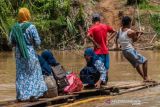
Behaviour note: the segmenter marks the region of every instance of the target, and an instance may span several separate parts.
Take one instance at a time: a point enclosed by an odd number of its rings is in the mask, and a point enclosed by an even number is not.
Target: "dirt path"
[[[102,0],[100,1],[98,7],[99,5],[99,10],[100,10],[104,18],[104,20],[103,21],[108,24],[112,26],[116,29],[120,26],[118,15],[119,11],[118,7],[119,8],[120,7],[118,3],[118,6],[117,4],[119,0]]]
[[[117,0],[100,0],[99,4],[97,6],[98,11],[100,11],[103,17],[104,17],[103,22],[109,24],[111,26],[113,26],[113,28],[118,29],[119,29],[120,25],[120,20],[121,16],[126,15],[132,16],[135,12],[136,11],[132,8],[134,7],[125,6],[126,2],[127,1]]]

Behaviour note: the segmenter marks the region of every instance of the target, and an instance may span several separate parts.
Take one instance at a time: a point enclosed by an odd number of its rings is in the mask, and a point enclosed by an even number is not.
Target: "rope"
[[[141,27],[140,18],[140,14],[138,4],[137,0],[136,1],[137,13],[138,19],[138,23],[139,29],[141,32]]]

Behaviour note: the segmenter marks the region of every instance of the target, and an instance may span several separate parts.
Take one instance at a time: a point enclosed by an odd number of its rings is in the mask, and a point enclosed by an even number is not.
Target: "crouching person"
[[[83,83],[84,84],[88,84],[87,87],[93,87],[100,88],[102,84],[105,84],[107,79],[105,78],[107,78],[106,73],[107,75],[106,71],[107,71],[105,67],[103,62],[101,60],[100,61],[98,57],[94,52],[92,48],[87,48],[84,53],[84,57],[87,63],[86,67],[83,68],[80,73],[80,78]]]
[[[46,60],[47,59],[45,59],[42,57],[43,55],[43,53],[47,52],[45,51],[43,52],[42,53],[42,55],[38,55],[38,57],[42,71],[42,72],[44,79],[45,82],[48,88],[48,90],[44,95],[43,97],[45,97],[49,98],[58,96],[58,87],[56,81],[54,77],[53,72],[51,67]],[[52,57],[51,60],[52,58],[52,60],[56,58]],[[55,62],[53,63],[56,63],[56,59]]]
[[[66,77],[66,73],[65,70],[61,64],[57,62],[54,56],[50,50],[46,50],[42,52],[41,56],[47,63],[47,64],[50,68],[47,70],[46,68],[48,67],[45,67],[45,70],[50,72],[46,73],[48,72],[44,72],[44,74],[52,74],[56,82],[58,88],[58,92],[59,94],[63,94],[64,90],[65,87],[68,86],[68,82]]]

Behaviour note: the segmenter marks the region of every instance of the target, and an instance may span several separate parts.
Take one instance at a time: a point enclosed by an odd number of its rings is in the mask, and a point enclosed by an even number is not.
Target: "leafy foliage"
[[[160,37],[160,14],[155,14],[150,17],[151,21],[151,23],[154,29]]]
[[[150,4],[149,0],[139,0],[138,5],[140,8],[140,9],[151,10],[160,10],[160,6],[158,4],[157,6],[153,5]]]
[[[85,26],[85,21],[83,11],[83,7],[81,4],[75,7],[72,4],[73,1],[71,0],[24,0],[0,0],[0,26],[0,35],[7,39],[9,32],[9,30],[13,25],[16,21],[16,18],[18,10],[21,7],[26,7],[30,9],[32,16],[32,21],[36,26],[42,39],[42,47],[45,48],[47,48],[55,47],[60,46],[56,44],[62,44],[62,42],[67,41],[68,38],[72,38],[76,37],[79,32],[79,28],[77,26],[79,21],[81,23],[80,26]],[[73,14],[71,10],[75,10],[80,12],[77,12],[77,14]],[[80,38],[79,41],[81,41]],[[2,38],[1,36],[0,39]]]

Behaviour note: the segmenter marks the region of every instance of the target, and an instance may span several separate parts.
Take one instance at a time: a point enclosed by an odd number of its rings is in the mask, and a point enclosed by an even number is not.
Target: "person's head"
[[[131,24],[131,18],[128,16],[124,16],[122,19],[122,26],[130,26]]]
[[[31,15],[29,10],[26,8],[20,8],[18,14],[18,21],[20,22],[29,21],[31,19]]]
[[[98,22],[100,22],[100,15],[98,13],[94,13],[92,16],[92,21],[93,23]]]
[[[59,63],[58,63],[50,50],[44,50],[41,54],[42,57],[46,60],[49,65],[54,66],[59,65]]]
[[[90,62],[93,58],[95,55],[94,50],[92,48],[88,48],[86,49],[85,49],[84,53],[84,57],[86,60],[86,62]]]

